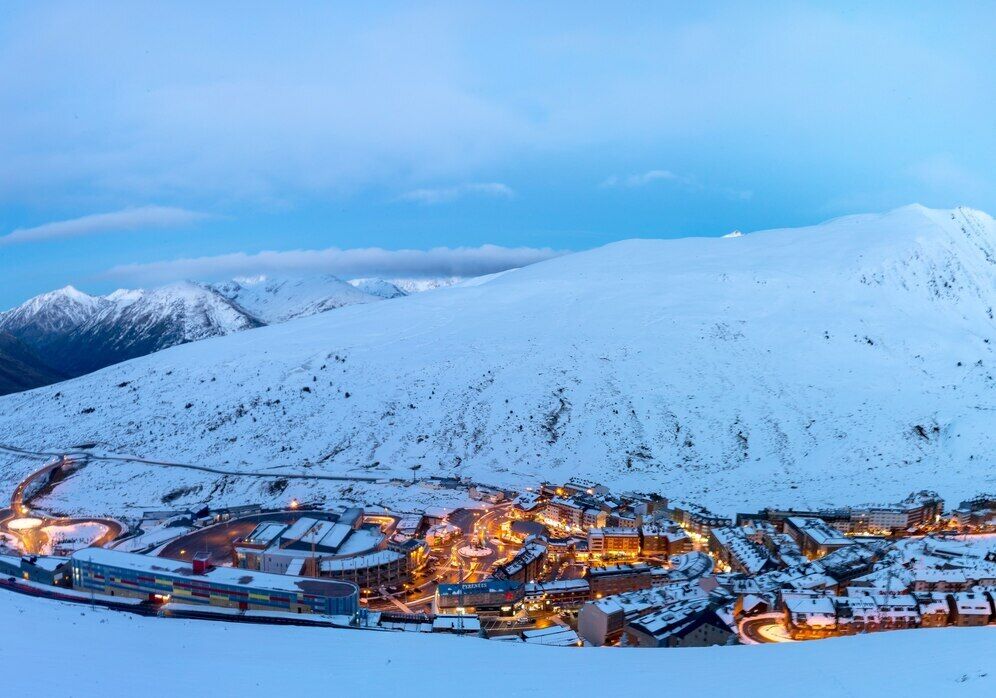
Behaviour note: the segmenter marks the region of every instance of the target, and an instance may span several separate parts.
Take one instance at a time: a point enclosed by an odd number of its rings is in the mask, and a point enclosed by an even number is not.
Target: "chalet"
[[[951,623],[957,626],[980,626],[988,624],[991,619],[993,611],[988,596],[977,592],[955,592],[948,595]]]

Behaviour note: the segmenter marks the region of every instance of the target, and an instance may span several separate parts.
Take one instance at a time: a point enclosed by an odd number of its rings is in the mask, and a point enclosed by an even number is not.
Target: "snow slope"
[[[728,513],[766,505],[820,505],[896,499],[927,487],[955,502],[996,485],[991,455],[996,450],[992,305],[996,291],[996,223],[985,214],[963,209],[942,212],[912,205],[883,215],[851,216],[809,228],[777,230],[724,239],[632,240],[510,271],[484,282],[369,304],[171,349],[57,386],[0,399],[0,443],[55,448],[95,440],[109,449],[157,458],[244,468],[288,468],[315,473],[410,477],[409,465],[422,463],[420,475],[457,474],[508,485],[583,474],[619,487],[657,490],[672,498],[692,499]],[[130,470],[91,466],[60,487],[62,498],[97,497],[105,514],[122,494],[146,503],[178,486],[171,479],[147,477],[138,497]],[[186,472],[179,476],[194,502],[219,492],[230,499],[266,500],[258,482]],[[333,484],[312,483],[313,494],[342,494]]]
[[[0,591],[0,625],[11,630],[1,650],[5,666],[21,668],[6,674],[3,687],[8,695],[126,696],[204,695],[207,690],[245,697],[285,695],[290,687],[321,686],[324,692],[346,696],[466,696],[469,682],[459,679],[466,671],[476,674],[471,689],[475,696],[593,696],[592,687],[602,687],[613,695],[644,695],[666,685],[668,694],[768,698],[778,696],[837,698],[841,696],[980,697],[996,694],[996,646],[993,627],[903,631],[805,643],[689,649],[560,648],[450,636],[255,625],[140,617],[11,594]],[[51,668],[44,668],[38,656],[43,647]]]

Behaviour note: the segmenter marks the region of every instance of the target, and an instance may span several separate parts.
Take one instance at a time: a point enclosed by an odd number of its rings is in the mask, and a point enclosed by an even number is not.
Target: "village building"
[[[737,636],[710,606],[709,599],[698,599],[689,602],[677,604],[635,619],[624,628],[627,644],[642,647],[700,647],[729,644]]]
[[[523,641],[529,644],[566,647],[579,646],[581,641],[576,631],[568,627],[555,624],[545,628],[524,631],[519,635]]]
[[[641,553],[646,557],[661,556],[673,556],[690,552],[693,548],[692,540],[682,528],[673,522],[654,521],[644,523],[640,528]]]
[[[33,555],[0,555],[0,576],[9,577],[56,586],[68,586],[71,581],[71,567],[70,560],[65,557]]]
[[[588,554],[594,557],[617,556],[627,556],[634,557],[640,555],[641,542],[639,529],[631,527],[606,527],[590,529],[588,533]]]
[[[720,527],[731,526],[733,522],[729,518],[716,515],[704,507],[693,503],[683,502],[673,508],[672,519],[686,530],[703,537],[708,536],[710,529],[714,527]]]
[[[569,609],[578,608],[591,599],[591,588],[587,579],[567,579],[554,581],[529,583],[525,585],[524,599],[527,604],[534,608],[547,610],[556,609]]]
[[[710,530],[709,537],[709,549],[717,559],[727,566],[733,571],[753,575],[775,568],[775,564],[763,546],[749,539],[744,529],[737,527],[715,527]]]
[[[508,580],[524,583],[540,579],[547,554],[548,547],[546,541],[536,538],[526,543],[510,561],[495,568],[492,575],[495,579]]]
[[[520,609],[524,598],[525,586],[520,582],[509,580],[500,580],[491,578],[478,583],[446,584],[438,585],[434,600],[435,612],[443,614],[470,614],[512,616]]]
[[[989,596],[985,594],[976,592],[955,592],[948,595],[951,624],[958,626],[980,626],[988,624],[993,616],[993,608]]]
[[[87,548],[74,553],[71,557],[73,588],[107,595],[146,599],[152,601],[217,606],[235,609],[352,616],[358,609],[359,588],[347,582],[305,577],[299,577],[226,567],[214,567],[208,563],[208,556],[196,556],[192,563],[100,548]]]
[[[329,514],[327,519],[305,516],[292,523],[263,521],[246,537],[235,541],[233,552],[234,566],[241,569],[296,576],[301,575],[328,577],[351,582],[365,588],[398,585],[409,580],[412,572],[424,566],[428,556],[428,546],[424,541],[394,534],[395,518],[383,515],[366,515],[362,509],[350,508],[337,515]]]
[[[952,511],[952,518],[956,525],[962,530],[978,532],[988,532],[996,530],[996,495],[986,494],[970,500],[962,501],[958,507]]]
[[[793,594],[782,594],[781,603],[784,609],[786,627],[793,639],[817,639],[830,636],[837,632],[837,611],[833,598],[829,596],[810,594]]]
[[[586,574],[593,599],[637,590],[648,589],[652,586],[652,569],[647,563],[631,563],[589,568]]]
[[[820,558],[838,549],[852,545],[853,541],[821,519],[804,517],[789,517],[785,522],[785,531],[794,539],[803,555],[810,559]]]
[[[942,627],[948,625],[951,621],[951,612],[946,594],[934,592],[919,592],[912,594],[917,603],[921,627]]]

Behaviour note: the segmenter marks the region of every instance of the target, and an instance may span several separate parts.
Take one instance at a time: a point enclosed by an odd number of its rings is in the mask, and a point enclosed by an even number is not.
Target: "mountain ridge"
[[[869,488],[885,499],[928,487],[961,498],[996,486],[996,473],[987,460],[996,443],[989,425],[994,384],[992,299],[996,293],[996,223],[983,212],[908,207],[887,213],[849,217],[799,229],[781,229],[728,238],[625,241],[506,272],[493,278],[387,303],[364,304],[167,350],[59,385],[59,400],[50,388],[0,400],[0,442],[51,447],[100,439],[123,451],[186,462],[215,462],[237,467],[284,465],[324,473],[406,478],[413,463],[423,464],[421,475],[462,475],[511,486],[581,474],[619,487],[649,489],[723,509],[772,505],[812,506],[865,501]],[[231,499],[267,499],[253,484],[225,481]],[[36,423],[24,424],[14,414],[24,406],[41,415]]]
[[[408,293],[380,279],[363,279],[361,284],[348,283],[330,275],[300,277],[260,277],[217,283],[179,282],[149,289],[119,289],[104,296],[92,296],[69,286],[36,296],[18,306],[0,314],[0,329],[24,347],[12,350],[20,356],[18,372],[32,376],[22,381],[10,379],[0,386],[0,394],[31,388],[86,373],[171,346],[271,324],[356,303],[366,303],[404,296]]]

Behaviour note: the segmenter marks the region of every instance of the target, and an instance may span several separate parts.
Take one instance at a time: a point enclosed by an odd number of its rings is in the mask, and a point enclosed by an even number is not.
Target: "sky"
[[[705,235],[816,223],[839,215],[885,210],[915,202],[937,207],[966,205],[996,213],[996,4],[989,2],[687,3],[401,3],[109,2],[5,2],[0,30],[0,309],[69,283],[94,294],[191,278],[206,281],[253,274],[330,273],[346,276],[442,276],[486,273],[627,238]]]

